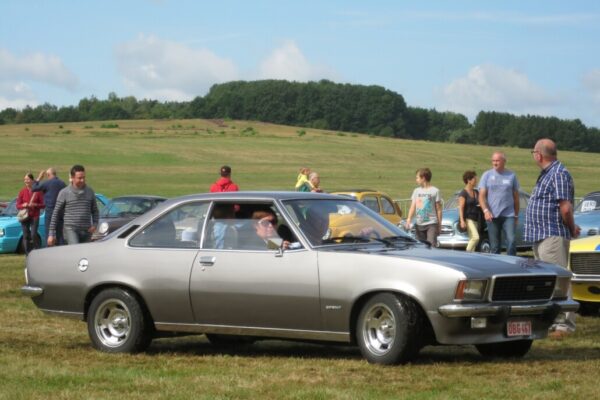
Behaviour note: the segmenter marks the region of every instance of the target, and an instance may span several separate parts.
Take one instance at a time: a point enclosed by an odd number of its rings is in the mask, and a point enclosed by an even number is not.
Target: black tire
[[[577,312],[578,313],[583,316],[597,316],[600,312],[600,303],[584,302],[580,302],[580,306]]]
[[[25,249],[23,241],[23,237],[21,235],[21,239],[20,237],[16,250],[16,253],[19,254],[25,254]]]
[[[131,292],[118,288],[109,288],[96,295],[91,303],[87,316],[88,332],[92,343],[95,348],[102,351],[112,353],[136,353],[144,350],[150,345],[152,338],[152,323],[145,314],[138,300]]]
[[[356,325],[356,340],[363,356],[368,362],[386,365],[393,365],[407,362],[415,358],[421,348],[420,341],[422,325],[421,314],[414,303],[406,298],[390,293],[380,293],[369,299],[362,308],[358,317]]]
[[[214,334],[206,334],[207,339],[209,340],[211,344],[217,347],[229,347],[244,346],[253,344],[257,340],[253,337],[249,336]]]
[[[479,344],[475,346],[480,354],[485,357],[512,358],[520,358],[526,355],[530,349],[533,342],[533,340],[526,339],[528,340],[522,340],[503,342],[484,344]]]
[[[491,246],[488,238],[486,237],[483,238],[482,237],[478,245],[478,250],[479,252],[488,254],[491,253]]]

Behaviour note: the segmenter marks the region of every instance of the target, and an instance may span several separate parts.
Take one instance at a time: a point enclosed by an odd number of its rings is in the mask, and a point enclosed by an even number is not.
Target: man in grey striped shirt
[[[49,229],[47,244],[52,247],[56,242],[56,236],[57,222],[63,220],[63,233],[65,241],[69,244],[83,243],[91,241],[92,234],[96,229],[99,217],[94,190],[85,184],[85,168],[81,165],[74,165],[71,169],[70,174],[72,183],[59,192]]]

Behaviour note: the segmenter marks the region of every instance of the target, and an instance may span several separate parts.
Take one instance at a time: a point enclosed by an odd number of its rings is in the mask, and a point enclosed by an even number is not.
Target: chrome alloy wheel
[[[396,320],[392,311],[388,306],[382,303],[376,303],[368,310],[365,316],[362,330],[363,340],[370,352],[377,355],[382,355],[388,353],[394,345],[396,325]]]
[[[131,315],[130,311],[123,301],[116,299],[108,299],[99,306],[95,314],[94,319],[95,331],[102,344],[108,347],[119,347],[127,340],[131,331]]]

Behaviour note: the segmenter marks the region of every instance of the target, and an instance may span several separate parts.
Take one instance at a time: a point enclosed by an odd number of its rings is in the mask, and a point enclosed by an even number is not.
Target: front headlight
[[[553,298],[556,299],[563,299],[568,297],[568,294],[570,286],[571,278],[569,277],[557,277],[553,294]]]
[[[108,232],[109,228],[109,224],[106,222],[102,222],[99,227],[98,232],[101,234],[106,234]]]
[[[482,300],[484,296],[487,285],[487,280],[461,280],[458,284],[456,289],[455,296],[455,300],[464,301],[473,301]]]
[[[4,237],[5,233],[5,230],[2,228],[0,228],[0,237]]]

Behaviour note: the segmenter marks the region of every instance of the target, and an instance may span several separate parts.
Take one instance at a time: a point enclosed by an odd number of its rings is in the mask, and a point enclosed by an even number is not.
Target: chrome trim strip
[[[600,275],[583,275],[573,274],[573,276],[571,280],[572,283],[584,282],[595,283],[599,283],[600,281]]]
[[[71,312],[55,310],[41,309],[44,313],[51,315],[68,318],[72,319],[83,320],[83,318],[84,314],[79,312]]]
[[[31,298],[36,297],[42,294],[43,294],[43,288],[35,286],[33,286],[25,285],[21,287],[21,293],[26,296],[33,297]]]
[[[504,313],[508,315],[521,315],[542,314],[547,311],[558,308],[559,312],[576,311],[579,307],[579,303],[572,300],[564,300],[562,301],[550,301],[542,304],[516,305],[468,304],[451,304],[440,306],[437,311],[444,316],[451,318],[462,317],[468,317],[491,316],[500,315]]]
[[[318,340],[338,342],[351,342],[350,332],[313,331],[289,329],[254,327],[202,324],[187,324],[171,323],[155,322],[155,326],[158,331],[169,331],[199,333],[212,333],[269,337],[311,340]]]

